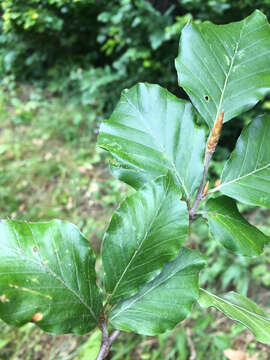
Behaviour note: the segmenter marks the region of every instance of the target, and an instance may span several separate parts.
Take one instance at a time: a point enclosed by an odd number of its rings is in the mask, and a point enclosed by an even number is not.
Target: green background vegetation
[[[157,83],[181,97],[186,97],[178,86],[174,62],[178,49],[179,36],[184,25],[191,20],[199,21],[209,20],[221,24],[243,19],[256,8],[262,10],[270,19],[270,0],[184,0],[180,1],[151,0],[99,0],[2,0],[0,7],[0,172],[0,202],[1,218],[14,218],[34,221],[55,218],[65,219],[77,224],[91,242],[98,256],[103,233],[112,212],[120,201],[132,190],[112,177],[106,162],[107,156],[104,152],[96,150],[96,138],[100,122],[109,115],[116,103],[122,89],[130,87],[139,81]],[[179,326],[171,333],[153,338],[122,334],[112,349],[112,359],[169,359],[186,360],[196,352],[196,359],[228,359],[222,352],[228,348],[241,350],[260,359],[269,359],[270,348],[255,342],[253,336],[242,327],[211,311],[205,312],[205,317],[201,317],[201,311],[195,311],[191,319],[185,321],[185,326]],[[209,235],[203,223],[195,222],[190,247],[203,249],[210,258],[210,266],[201,274],[202,285],[228,291],[234,289],[249,296],[266,308],[270,306],[270,249],[261,257],[250,259],[230,255],[218,244],[209,240]],[[0,359],[93,359],[100,337],[97,331],[88,336],[76,337],[71,335],[57,336],[45,334],[30,324],[18,330],[0,323]],[[217,178],[224,161],[233,147],[242,127],[259,113],[269,112],[270,100],[266,99],[251,111],[225,125],[220,147],[215,156],[211,171],[213,176]],[[269,211],[253,209],[243,205],[241,211],[251,222],[270,235],[270,224]]]

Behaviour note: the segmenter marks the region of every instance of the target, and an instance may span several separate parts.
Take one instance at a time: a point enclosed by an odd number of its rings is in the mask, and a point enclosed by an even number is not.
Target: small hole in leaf
[[[207,95],[205,95],[205,99],[208,103],[209,100],[209,96]]]

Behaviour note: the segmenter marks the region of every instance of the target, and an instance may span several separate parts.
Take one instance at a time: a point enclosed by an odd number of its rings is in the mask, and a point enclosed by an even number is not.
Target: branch
[[[102,340],[100,349],[97,357],[96,360],[105,360],[109,354],[110,352],[111,345],[113,344],[120,334],[120,332],[119,330],[115,330],[109,338],[109,336],[105,320],[103,314],[100,319],[100,328],[102,332]]]
[[[203,177],[196,195],[195,200],[191,209],[189,213],[190,219],[194,219],[194,214],[195,214],[200,203],[205,196],[206,196],[208,186],[207,183],[205,188],[205,183],[209,167],[210,161],[214,153],[219,140],[220,135],[222,127],[224,115],[224,110],[223,110],[218,117],[210,134],[205,153],[204,162],[204,166]]]
[[[110,337],[110,345],[112,345],[118,337],[120,335],[121,331],[119,330],[115,330]]]

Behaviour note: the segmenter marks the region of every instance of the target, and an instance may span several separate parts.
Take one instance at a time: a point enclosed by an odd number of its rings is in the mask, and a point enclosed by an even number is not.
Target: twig
[[[119,330],[115,330],[110,337],[110,346],[113,344],[120,334],[122,332]]]
[[[100,328],[102,332],[102,340],[100,349],[97,357],[96,360],[102,360],[106,359],[110,352],[111,345],[112,345],[120,334],[120,332],[119,330],[115,330],[109,338],[109,336],[107,328],[105,319],[103,313],[100,318]]]
[[[190,218],[193,219],[194,219],[194,215],[203,197],[203,195],[202,197],[205,182],[207,175],[210,162],[211,158],[212,158],[213,152],[206,150],[205,154],[204,163],[204,169],[202,181],[201,180],[200,186],[197,192],[195,200],[191,209],[190,210]]]
[[[100,349],[97,357],[96,360],[101,360],[105,359],[108,355],[110,350],[110,343],[109,336],[107,328],[105,321],[102,316],[100,323],[100,328],[102,332],[102,340]]]
[[[200,203],[206,194],[207,193],[207,189],[205,189],[205,183],[209,167],[210,161],[215,151],[220,135],[223,122],[224,114],[224,110],[223,110],[218,117],[213,127],[207,143],[204,160],[204,166],[203,177],[196,195],[194,203],[189,212],[190,219],[194,220],[194,214],[195,214]]]

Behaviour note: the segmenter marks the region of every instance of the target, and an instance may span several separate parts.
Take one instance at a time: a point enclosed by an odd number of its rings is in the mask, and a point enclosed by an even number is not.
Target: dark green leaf
[[[256,228],[247,222],[238,211],[235,201],[230,198],[225,196],[222,196],[215,199],[210,199],[206,205],[206,215],[211,233],[215,239],[223,244],[223,246],[236,253],[247,256],[255,256],[260,254],[263,250],[264,246],[269,240],[269,238]]]
[[[184,88],[190,97],[194,105],[211,128],[217,117],[224,108],[225,113],[224,122],[229,120],[252,107],[270,91],[270,28],[266,17],[258,9],[254,13],[242,21],[224,25],[215,25],[209,22],[205,22],[201,24],[190,23],[183,29],[181,37],[179,55],[176,60],[176,65],[180,86]]]
[[[166,90],[157,85],[145,84],[139,84],[128,90],[123,91],[120,101],[110,119],[102,123],[98,140],[98,145],[107,150],[114,156],[113,171],[116,176],[136,188],[160,175],[165,175],[169,169],[173,174],[176,183],[181,189],[184,195],[188,200],[194,196],[201,180],[203,169],[203,160],[205,133],[203,129],[196,126],[194,120],[195,114],[190,103],[177,98]]]
[[[205,264],[205,257],[198,252],[182,248],[177,258],[173,262],[166,263],[161,274],[152,281],[142,286],[140,290],[136,295],[122,301],[115,308],[110,315],[110,322],[115,328],[127,331],[133,331],[141,334],[150,335],[158,334],[172,329],[189,315],[193,304],[198,298],[199,294],[198,277],[199,272]]]
[[[270,143],[269,139],[270,135],[270,116],[257,117],[247,128],[246,127],[243,131],[230,158],[225,165],[221,177],[221,184],[212,191],[220,190],[224,194],[229,196],[244,203],[252,205],[264,206],[270,209]]]
[[[111,298],[110,301],[114,302],[118,299],[133,295],[143,283],[152,279],[160,272],[164,263],[176,257],[180,247],[186,239],[188,228],[188,214],[186,203],[180,200],[180,195],[170,176],[162,176],[145,185],[139,190],[125,200],[114,214],[105,236],[102,248],[102,256],[105,273],[105,287]]]
[[[8,220],[0,222],[0,317],[9,324],[16,326],[20,326],[30,321],[36,322],[39,327],[48,332],[59,333],[71,333],[83,334],[96,327],[102,303],[101,296],[96,284],[95,265],[95,257],[90,249],[90,245],[75,226],[67,222],[57,220],[41,223],[31,223]]]
[[[261,310],[254,302],[241,295],[234,292],[230,292],[222,295],[221,296],[217,296],[201,288],[199,302],[202,307],[208,307],[212,306],[223,312],[224,314],[232,319],[240,322],[247,327],[252,331],[257,340],[263,343],[270,343],[270,320],[266,313]]]

